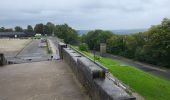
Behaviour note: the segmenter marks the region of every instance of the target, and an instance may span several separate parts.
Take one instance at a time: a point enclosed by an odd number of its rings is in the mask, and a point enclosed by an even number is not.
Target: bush
[[[85,43],[83,43],[79,45],[79,50],[84,51],[88,51],[88,45]]]
[[[96,55],[94,57],[95,60],[100,61],[100,56]]]

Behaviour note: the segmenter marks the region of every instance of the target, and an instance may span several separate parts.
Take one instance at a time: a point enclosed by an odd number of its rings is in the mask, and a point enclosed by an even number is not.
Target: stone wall
[[[59,42],[58,45],[58,47],[60,59],[63,59],[63,48],[66,48],[67,46],[67,45],[61,42]]]
[[[7,64],[7,60],[5,59],[4,54],[0,53],[0,66],[6,65]]]
[[[62,55],[61,55],[64,61],[69,64],[71,68],[77,78],[80,82],[86,89],[89,95],[91,96],[92,100],[135,100],[137,99],[130,95],[121,88],[114,84],[114,82],[110,80],[110,79],[106,77],[106,74],[104,70],[90,60],[85,57],[77,52],[71,49],[72,48],[68,48],[65,46],[60,46],[60,43],[59,45],[59,52],[62,52]]]

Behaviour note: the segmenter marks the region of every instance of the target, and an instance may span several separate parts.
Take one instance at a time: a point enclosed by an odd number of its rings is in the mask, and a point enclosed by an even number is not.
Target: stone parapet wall
[[[61,42],[59,42],[58,45],[58,47],[60,59],[63,59],[63,48],[66,48],[67,46],[67,45]]]
[[[62,52],[62,55],[61,55],[63,59],[71,68],[75,75],[79,81],[85,88],[92,99],[93,100],[135,100],[137,99],[126,92],[126,91],[116,85],[115,85],[113,81],[106,77],[106,74],[104,70],[90,60],[85,57],[74,50],[65,46],[60,46],[60,44],[59,43],[60,50],[62,50],[58,52]]]
[[[5,59],[4,54],[0,53],[0,66],[6,65],[7,64],[7,60]]]

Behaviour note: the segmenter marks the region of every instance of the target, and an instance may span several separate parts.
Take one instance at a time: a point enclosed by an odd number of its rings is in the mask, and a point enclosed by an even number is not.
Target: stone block
[[[132,96],[131,96],[127,93],[121,88],[116,85],[110,80],[107,78],[103,79],[105,80],[101,79],[96,79],[94,80],[95,86],[95,90],[94,88],[95,93],[94,98],[98,100],[136,100],[136,98]]]
[[[67,45],[64,43],[60,42],[58,45],[58,47],[60,59],[63,59],[63,48],[67,48]]]
[[[93,79],[98,78],[105,78],[105,73],[103,69],[102,69],[98,66],[88,59],[84,57],[81,58],[77,60],[78,64],[78,66],[82,67],[82,68],[86,73],[87,71],[87,75]]]

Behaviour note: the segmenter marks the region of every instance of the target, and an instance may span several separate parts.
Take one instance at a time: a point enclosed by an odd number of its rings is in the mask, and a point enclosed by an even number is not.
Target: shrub
[[[79,50],[84,51],[88,51],[88,45],[85,43],[81,43],[79,46]]]
[[[95,60],[100,61],[100,56],[96,55],[94,57]]]

